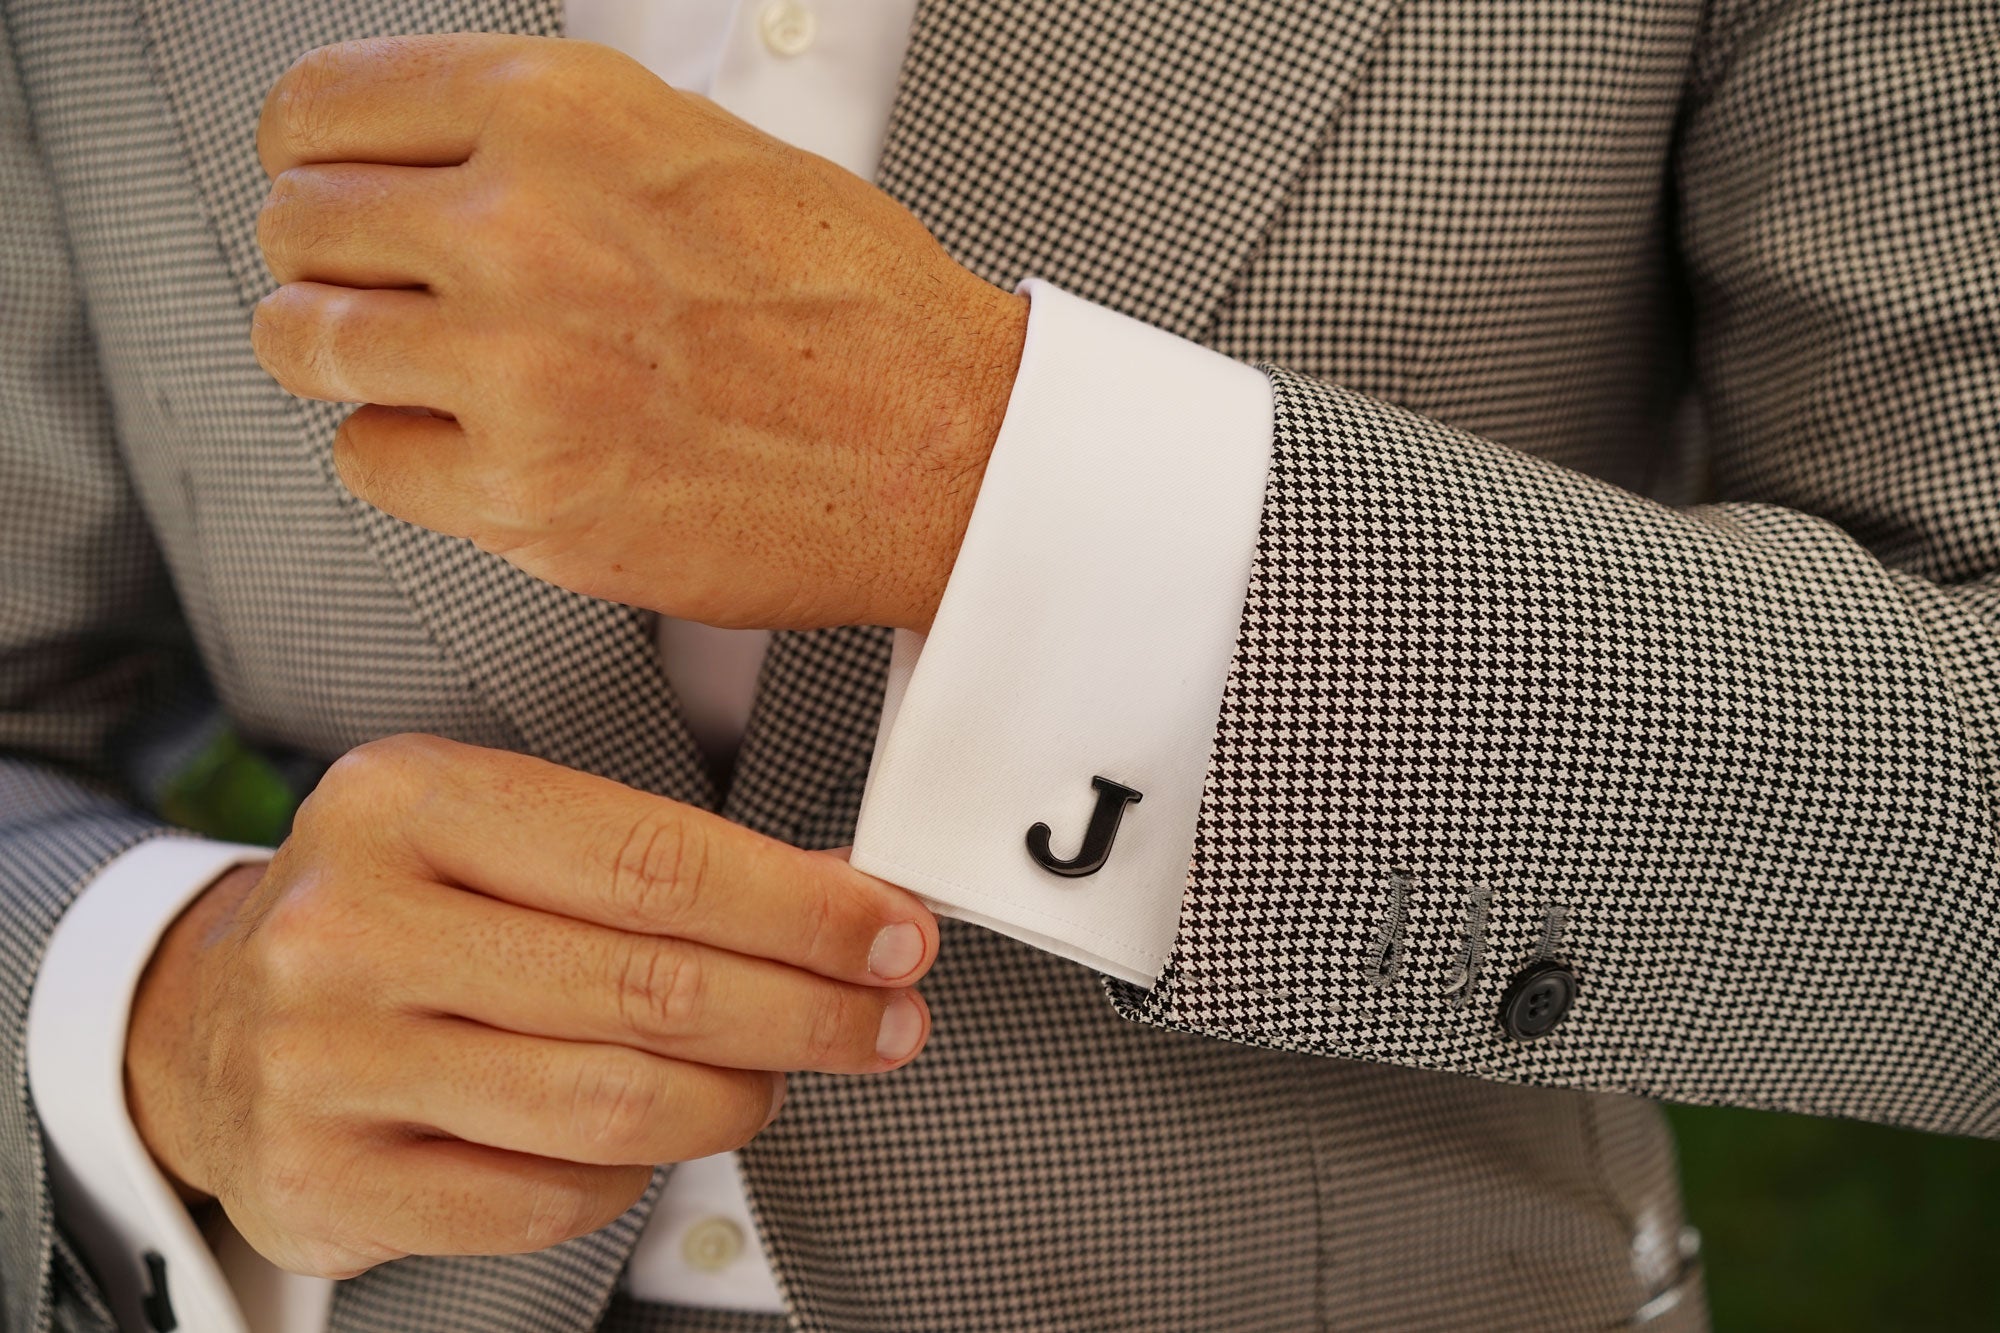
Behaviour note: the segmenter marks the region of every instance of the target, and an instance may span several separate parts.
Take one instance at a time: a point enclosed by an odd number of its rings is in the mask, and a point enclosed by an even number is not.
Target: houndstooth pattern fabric
[[[947,922],[926,1057],[882,1079],[795,1078],[785,1114],[744,1153],[752,1206],[800,1330],[1699,1328],[1699,1275],[1685,1268],[1670,1141],[1643,1092],[1992,1132],[1988,788],[1994,746],[1995,298],[1995,46],[1986,7],[1793,0],[1265,0],[1116,8],[1068,0],[921,3],[880,175],[962,261],[1001,284],[1031,273],[1276,371],[1279,418],[1260,554],[1223,713],[1179,942],[1159,987],[1136,992],[995,935]],[[327,466],[334,410],[286,400],[248,355],[248,308],[268,285],[251,242],[262,184],[249,137],[263,90],[299,49],[335,38],[428,28],[555,29],[550,0],[0,0],[0,483],[1,980],[16,1097],[0,1104],[0,1251],[9,1328],[102,1328],[86,1276],[54,1240],[19,1042],[35,959],[57,914],[99,863],[159,826],[115,798],[117,735],[196,657],[234,720],[258,741],[325,757],[394,729],[525,749],[702,805],[809,846],[845,842],[859,800],[887,648],[879,630],[780,636],[729,794],[708,785],[637,614],[547,589],[462,545],[399,525],[347,498]],[[526,1259],[399,1262],[341,1287],[337,1330],[544,1330],[683,1318],[612,1303],[644,1206],[602,1234]],[[1492,1021],[1500,986],[1542,954],[1576,966],[1583,998],[1554,1036],[1518,1047]],[[1709,453],[1686,465],[1675,405],[1695,386]],[[1673,485],[1714,503],[1672,510],[1633,493]]]
[[[1509,1079],[1870,1119],[1961,1133],[2000,1134],[1995,982],[1996,566],[2000,561],[2000,273],[1993,193],[2000,171],[2000,98],[1991,10],[1819,5],[1756,12],[1692,97],[1678,157],[1681,222],[1717,502],[1677,511],[1344,391],[1282,375],[1266,521],[1204,810],[1183,931],[1164,985],[1123,999],[1126,1012],[1255,1043]],[[1493,1022],[1502,989],[1522,963],[1552,951],[1578,968],[1584,996],[1556,1035],[1511,1043]]]
[[[880,712],[892,641],[891,631],[876,627],[846,627],[808,633],[780,631],[767,649],[754,702],[723,811],[731,820],[810,849],[841,847],[852,841]]]

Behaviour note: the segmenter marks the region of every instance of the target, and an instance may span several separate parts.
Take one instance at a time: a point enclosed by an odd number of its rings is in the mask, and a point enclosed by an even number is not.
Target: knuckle
[[[628,828],[614,857],[608,893],[610,904],[624,921],[635,926],[660,927],[686,922],[698,912],[709,874],[707,841],[686,821],[667,811],[646,813]]]
[[[555,1169],[535,1181],[523,1219],[523,1247],[531,1250],[542,1249],[592,1232],[621,1215],[643,1192],[650,1178],[650,1168],[632,1172],[622,1183],[607,1182],[603,1169],[574,1166]]]
[[[439,797],[458,747],[443,738],[418,734],[400,734],[369,741],[345,753],[330,766],[299,809],[294,829],[312,835],[336,856],[373,844],[367,840],[408,828],[424,806]]]
[[[833,890],[824,887],[808,896],[808,903],[802,917],[803,958],[815,962],[828,960],[830,951],[837,945],[837,925],[842,915]]]
[[[303,846],[311,841],[312,835],[339,823],[334,807],[341,803],[326,780],[334,770],[330,767],[313,790],[303,797],[293,817],[291,837],[287,841],[287,847]]]
[[[641,1146],[659,1121],[664,1099],[661,1085],[652,1077],[635,1052],[629,1059],[607,1052],[603,1057],[588,1061],[578,1077],[573,1095],[572,1114],[580,1133],[611,1156],[626,1156]]]
[[[300,334],[295,304],[285,287],[281,287],[260,300],[254,309],[251,330],[252,349],[260,365],[282,384],[290,388],[290,370],[294,358],[293,349],[299,340]]]
[[[639,938],[629,946],[620,989],[621,1020],[628,1031],[645,1038],[683,1034],[696,1029],[706,1001],[707,973],[696,951],[667,942]]]
[[[352,748],[335,760],[325,771],[315,789],[315,794],[344,797],[373,790],[384,751],[380,741],[372,741]]]
[[[326,890],[310,882],[293,885],[272,903],[258,922],[254,937],[258,969],[268,990],[276,996],[298,996],[316,989],[326,955],[325,906]],[[282,1042],[264,1042],[258,1055],[264,1083],[285,1080],[288,1049]]]
[[[367,742],[360,748],[380,757],[387,763],[404,772],[427,771],[453,747],[451,742],[431,734],[410,732],[392,734]]]
[[[529,127],[550,124],[549,116],[562,110],[575,96],[564,73],[563,51],[545,51],[538,47],[517,47],[507,58],[494,62],[487,76],[497,96],[498,104],[512,116],[511,122]]]
[[[731,1151],[740,1149],[753,1140],[769,1123],[773,1084],[778,1089],[785,1087],[786,1075],[782,1073],[770,1073],[767,1078],[745,1081],[745,1093],[738,1102],[735,1120],[717,1151]]]
[[[339,833],[357,821],[372,818],[378,791],[374,763],[370,756],[351,751],[333,762],[300,805],[294,821],[295,834]],[[341,845],[337,840],[330,845],[337,849]]]
[[[441,760],[447,743],[436,737],[413,733],[402,733],[371,740],[350,750],[328,770],[328,779],[340,772],[339,786],[342,791],[374,796],[409,785],[423,783]]]
[[[310,815],[316,823],[339,823],[368,809],[378,797],[385,775],[381,751],[371,742],[347,752],[329,766],[301,809],[301,819]]]
[[[368,331],[356,314],[355,293],[340,289],[310,288],[287,284],[261,299],[252,317],[252,346],[260,363],[286,390],[300,396],[323,396],[344,392],[340,371],[358,353],[367,352]]]
[[[297,152],[310,155],[331,144],[333,127],[329,94],[338,79],[347,48],[337,44],[314,48],[300,55],[288,69],[274,95],[279,125],[286,142]]]
[[[357,316],[357,293],[349,289],[324,290],[313,304],[309,315],[300,321],[300,340],[296,350],[301,364],[318,393],[346,399],[344,368],[370,358],[372,338],[368,325]]]
[[[256,231],[257,241],[273,273],[282,283],[293,268],[291,242],[297,226],[299,184],[296,169],[288,169],[275,178],[258,215]]]
[[[347,416],[336,429],[333,440],[333,463],[338,480],[354,496],[381,507],[378,483],[366,451],[357,445],[357,434],[362,428],[357,422],[358,412]]]
[[[364,1163],[350,1154],[329,1170],[325,1145],[297,1143],[280,1153],[268,1153],[258,1184],[257,1210],[284,1235],[284,1266],[307,1275],[340,1280],[355,1276],[400,1255],[384,1246],[369,1242],[341,1223],[363,1212],[360,1182],[368,1176]]]
[[[256,238],[273,276],[282,283],[300,281],[309,275],[315,256],[343,240],[344,217],[365,201],[357,197],[352,180],[335,168],[318,165],[300,165],[287,168],[274,177],[256,221]]]
[[[504,58],[493,60],[485,76],[499,93],[520,96],[532,95],[544,83],[551,65],[537,47],[515,47]]]
[[[588,1233],[595,1211],[593,1196],[575,1175],[566,1173],[538,1180],[535,1184],[521,1222],[523,1249],[541,1250]]]
[[[270,904],[249,938],[256,954],[256,980],[262,987],[258,1057],[265,1086],[318,1101],[342,1101],[345,1076],[381,1036],[368,1028],[394,1009],[397,982],[417,960],[406,913],[398,913],[398,895],[350,890],[351,880],[337,869],[317,868],[300,875]]]
[[[517,265],[520,260],[537,258],[530,253],[538,226],[538,209],[530,194],[516,181],[504,179],[494,181],[467,202],[468,221],[479,233],[482,253],[513,264],[505,271],[517,273],[523,271]]]
[[[811,1005],[807,1018],[802,1056],[808,1069],[827,1069],[848,1064],[857,1048],[870,1045],[861,1032],[864,1022],[861,1007],[851,995],[829,987],[826,994]]]

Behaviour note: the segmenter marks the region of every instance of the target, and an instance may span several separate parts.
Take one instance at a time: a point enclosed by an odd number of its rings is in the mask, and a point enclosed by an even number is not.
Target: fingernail
[[[918,1003],[905,993],[893,1000],[884,1011],[876,1045],[877,1055],[887,1061],[899,1061],[908,1057],[915,1051],[923,1035],[924,1019]]]
[[[871,974],[885,981],[894,981],[908,976],[922,961],[925,945],[921,930],[912,923],[905,922],[888,926],[881,930],[872,943],[868,958],[868,968]]]
[[[780,1077],[776,1080],[769,1110],[764,1124],[767,1126],[776,1119],[786,1099],[787,1079]]]

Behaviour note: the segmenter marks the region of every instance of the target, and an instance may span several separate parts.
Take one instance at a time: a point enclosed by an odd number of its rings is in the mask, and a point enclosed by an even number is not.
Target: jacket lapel
[[[880,185],[915,211],[959,261],[1003,287],[1034,275],[1190,339],[1202,341],[1248,254],[1267,230],[1311,156],[1320,148],[1400,0],[1199,0],[1173,5],[1108,5],[1096,0],[922,0],[878,175]]]
[[[552,760],[712,808],[717,798],[652,648],[652,617],[627,607],[582,598],[541,583],[465,542],[401,523],[347,496],[348,513],[415,612],[499,712],[514,724],[527,749]],[[268,186],[254,153],[254,129],[266,89],[301,51],[341,39],[420,31],[501,30],[546,36],[560,32],[560,0],[286,0],[252,5],[241,0],[138,0],[161,81],[178,118],[198,188],[245,299],[246,338],[249,307],[273,287],[255,242],[256,216]],[[346,409],[334,404],[300,403],[296,410],[304,446],[331,486],[345,496],[332,470],[331,439]]]
[[[652,649],[651,616],[556,590],[465,543],[401,523],[348,497],[348,513],[413,609],[519,734],[529,752],[710,808],[717,798]],[[553,36],[562,26],[558,0],[137,0],[162,85],[179,121],[196,184],[245,299],[245,339],[251,305],[273,286],[255,243],[255,219],[268,185],[254,153],[254,127],[267,88],[300,52],[332,41],[405,32],[489,30]],[[331,1320],[333,1333],[422,1329],[471,1333],[581,1333],[596,1326],[662,1180],[661,1172],[640,1205],[607,1229],[538,1254],[495,1258],[419,1258],[386,1265],[338,1287]],[[330,447],[344,407],[303,402],[296,407],[303,446],[337,492]]]

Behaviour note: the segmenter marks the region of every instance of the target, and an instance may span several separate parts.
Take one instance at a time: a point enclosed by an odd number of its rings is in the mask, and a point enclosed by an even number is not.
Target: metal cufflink
[[[1059,876],[1076,878],[1090,875],[1101,869],[1107,860],[1125,808],[1140,801],[1143,793],[1101,776],[1094,776],[1091,784],[1098,793],[1098,799],[1078,853],[1068,860],[1058,859],[1052,851],[1052,830],[1047,823],[1037,822],[1027,831],[1026,844],[1031,856],[1044,869]]]

